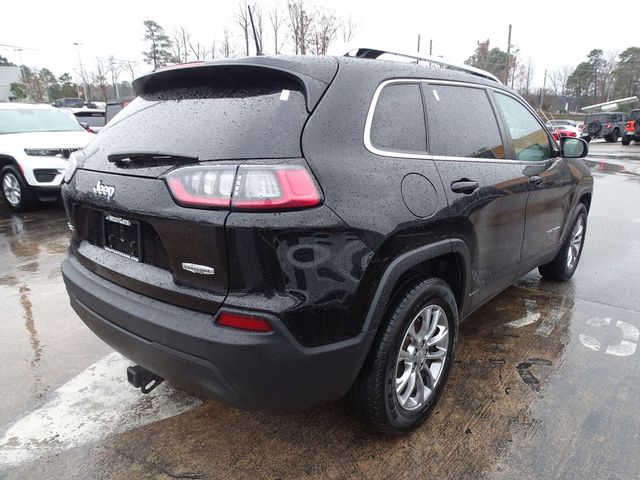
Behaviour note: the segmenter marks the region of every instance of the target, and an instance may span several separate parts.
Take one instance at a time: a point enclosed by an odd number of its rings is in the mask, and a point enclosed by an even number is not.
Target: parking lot
[[[165,383],[147,397],[127,385],[125,374],[128,361],[112,351],[85,327],[69,306],[59,267],[65,253],[69,234],[61,205],[52,205],[34,213],[15,215],[0,203],[0,304],[2,308],[0,339],[0,478],[105,478],[204,479],[215,478],[415,478],[427,474],[434,478],[590,478],[613,479],[637,478],[640,464],[637,453],[640,442],[640,287],[640,146],[591,142],[588,163],[596,180],[585,248],[576,276],[565,284],[544,281],[533,271],[479,310],[462,325],[456,361],[444,395],[427,423],[412,435],[397,439],[385,438],[353,419],[345,400],[298,414],[280,415],[242,411],[177,390]]]

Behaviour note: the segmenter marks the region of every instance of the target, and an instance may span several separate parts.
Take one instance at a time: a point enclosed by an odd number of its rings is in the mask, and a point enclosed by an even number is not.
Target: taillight
[[[190,166],[171,171],[165,177],[170,190],[176,202],[183,206],[206,207],[231,207],[231,197],[237,166]]]
[[[631,131],[631,133],[634,129],[634,121],[628,121],[626,124],[626,131]]]
[[[167,174],[165,178],[175,200],[179,205],[195,207],[228,208],[235,210],[248,210],[261,211],[308,208],[319,205],[322,199],[317,185],[310,173],[303,165],[243,165],[239,167],[232,165],[223,166],[192,166],[175,169]]]
[[[284,165],[266,166],[258,166],[244,165],[239,167],[236,178],[232,201],[232,208],[240,210],[268,210],[302,208],[313,207],[320,203],[321,197],[314,181],[308,170],[301,166]]]
[[[227,312],[223,312],[218,318],[216,322],[219,325],[242,330],[257,332],[269,332],[273,331],[273,328],[269,322],[262,318],[235,314]]]
[[[605,128],[611,128],[611,124],[609,123],[607,124],[606,124]]]

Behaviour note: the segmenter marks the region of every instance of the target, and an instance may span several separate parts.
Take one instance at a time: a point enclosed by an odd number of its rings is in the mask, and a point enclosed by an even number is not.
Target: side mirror
[[[570,137],[562,137],[560,140],[561,155],[565,158],[581,158],[585,157],[588,153],[589,149],[588,145],[586,141],[580,138]]]

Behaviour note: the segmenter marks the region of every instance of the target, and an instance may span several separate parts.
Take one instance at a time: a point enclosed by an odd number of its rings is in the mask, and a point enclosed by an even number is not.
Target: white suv
[[[86,132],[83,127],[63,113],[48,105],[40,105],[0,103],[0,191],[7,205],[15,211],[24,211],[35,208],[39,201],[54,201],[60,196],[60,189],[70,154],[74,151],[84,148],[96,135]]]

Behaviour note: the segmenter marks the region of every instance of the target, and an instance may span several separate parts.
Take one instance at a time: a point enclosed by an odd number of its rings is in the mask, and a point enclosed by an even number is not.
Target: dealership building
[[[19,67],[15,66],[0,66],[0,102],[6,102],[11,100],[10,95],[11,97],[10,89],[12,83],[21,82],[21,71]]]

